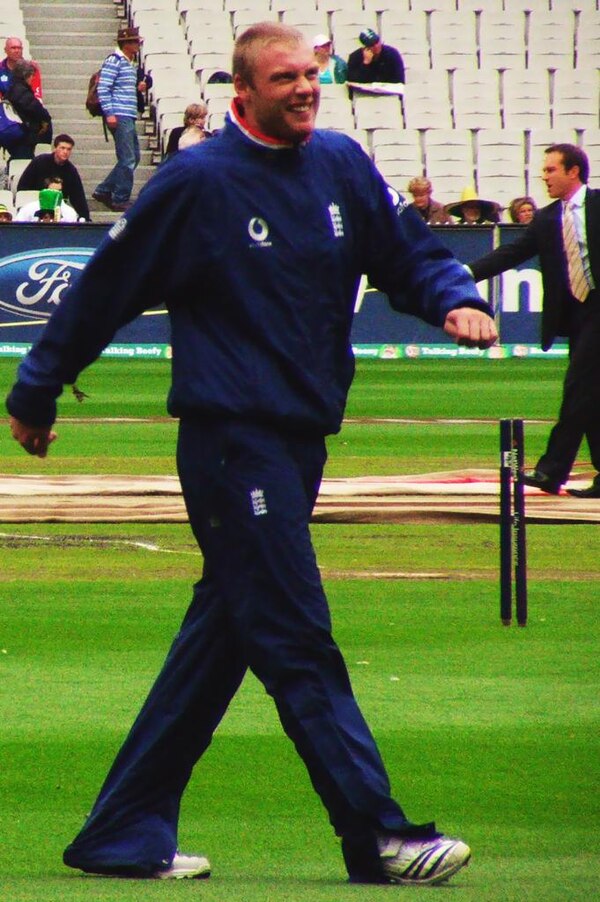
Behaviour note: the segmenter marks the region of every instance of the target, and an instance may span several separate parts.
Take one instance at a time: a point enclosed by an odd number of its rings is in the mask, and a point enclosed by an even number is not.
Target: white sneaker
[[[211,867],[208,858],[201,856],[189,856],[176,852],[169,868],[157,871],[152,876],[158,879],[177,879],[192,878],[196,879],[207,878],[210,876]]]
[[[471,855],[471,849],[460,840],[453,840],[441,835],[436,838],[424,840],[403,838],[398,836],[382,836],[378,838],[379,852],[385,874],[391,882],[407,885],[430,885],[440,883],[448,879],[469,862]]]

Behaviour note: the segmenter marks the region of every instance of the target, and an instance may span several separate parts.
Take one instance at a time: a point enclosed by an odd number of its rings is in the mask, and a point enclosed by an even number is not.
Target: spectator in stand
[[[456,224],[469,225],[494,224],[500,221],[501,206],[497,202],[480,199],[474,187],[468,187],[463,190],[461,201],[445,205],[445,210],[450,216],[458,218]]]
[[[164,158],[169,158],[179,151],[194,143],[198,143],[209,136],[205,129],[208,112],[207,104],[202,100],[196,103],[189,104],[184,111],[183,124],[172,129],[170,133]],[[179,145],[183,137],[183,146]]]
[[[319,65],[319,81],[321,84],[344,83],[347,81],[347,64],[344,59],[332,53],[332,40],[327,35],[321,34],[317,34],[313,41],[313,47],[315,58]]]
[[[348,59],[347,79],[349,82],[364,83],[380,82],[385,83],[405,84],[405,67],[401,56],[396,48],[383,44],[378,34],[373,30],[369,28],[360,32],[359,39],[362,47],[351,53]]]
[[[508,210],[510,218],[512,223],[527,225],[532,221],[537,211],[537,205],[531,196],[524,196],[513,199],[510,204]]]
[[[5,223],[9,223],[13,221],[13,216],[11,212],[8,207],[4,204],[0,204],[0,224]]]
[[[62,180],[64,198],[75,210],[80,220],[90,221],[90,213],[81,178],[77,169],[70,159],[75,141],[70,135],[62,133],[54,139],[52,152],[35,156],[22,174],[17,185],[17,190],[40,190],[44,188],[47,180],[56,176]]]
[[[18,159],[31,159],[34,155],[35,145],[41,142],[49,144],[52,139],[52,121],[50,113],[36,97],[32,86],[36,71],[34,64],[21,59],[17,61],[12,69],[10,82],[6,91],[5,96],[21,119],[25,128],[23,138],[11,150],[11,157]]]
[[[62,191],[63,187],[62,177],[54,177],[46,180],[45,187],[40,193],[40,197],[38,201],[34,201],[28,204],[24,204],[17,212],[14,218],[14,222],[34,222],[39,220],[39,211],[45,196],[45,192],[52,191],[60,194],[61,198],[59,206],[57,207],[59,216],[55,216],[55,220],[66,223],[76,223],[78,219],[76,211],[68,204],[64,200]],[[54,207],[52,212],[56,212]]]
[[[415,177],[408,182],[407,190],[412,196],[413,200],[412,203],[424,221],[430,225],[448,224],[452,224],[452,218],[446,211],[443,205],[432,198],[432,183],[427,177]]]
[[[61,222],[61,217],[60,210],[63,198],[61,191],[50,189],[43,189],[39,194],[39,202],[35,205],[39,208],[35,212],[32,222],[57,223]]]
[[[12,78],[12,71],[16,63],[23,59],[23,43],[21,39],[17,37],[7,37],[5,43],[4,48],[6,56],[0,63],[0,97],[6,94]],[[32,89],[37,100],[42,101],[42,90],[41,73],[38,64],[34,61],[30,61],[35,68],[35,73],[31,83]]]
[[[223,84],[232,83],[233,81],[232,77],[230,73],[224,70],[217,70],[212,73],[208,80],[207,84]]]
[[[141,42],[138,28],[126,26],[119,29],[117,37],[117,48],[105,60],[101,67],[98,85],[98,97],[103,111],[105,124],[111,132],[115,143],[116,164],[108,175],[96,188],[92,197],[115,212],[123,212],[129,208],[134,179],[134,173],[140,161],[140,151],[136,125],[138,113],[138,93],[140,89],[140,71],[136,61]]]

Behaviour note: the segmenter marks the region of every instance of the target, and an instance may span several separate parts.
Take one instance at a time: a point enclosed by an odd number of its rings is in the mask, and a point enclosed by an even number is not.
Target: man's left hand
[[[476,347],[482,349],[488,348],[497,341],[498,335],[494,321],[489,315],[478,309],[466,307],[452,309],[447,315],[444,324],[444,331],[455,340],[457,344],[469,347]]]

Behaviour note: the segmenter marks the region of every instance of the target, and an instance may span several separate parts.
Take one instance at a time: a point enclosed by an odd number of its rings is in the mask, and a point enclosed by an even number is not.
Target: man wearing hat
[[[480,199],[474,187],[466,187],[463,191],[459,202],[450,203],[445,206],[446,213],[457,218],[458,224],[467,225],[491,224],[499,222],[501,207],[497,202]]]
[[[367,28],[360,32],[359,39],[362,47],[351,53],[348,59],[348,82],[369,83],[377,82],[390,83],[405,83],[405,67],[401,56],[396,48],[383,44],[379,35],[373,29]]]
[[[319,82],[322,84],[345,83],[347,79],[347,64],[342,58],[332,53],[332,42],[331,38],[324,34],[317,34],[313,40],[313,47],[315,58],[319,65]]]
[[[39,191],[39,208],[35,212],[35,217],[33,221],[54,223],[60,221],[60,213],[63,196],[61,191],[48,188]]]
[[[4,204],[0,204],[0,223],[8,223],[12,222],[13,218],[12,214],[8,207]]]
[[[44,189],[40,190],[38,200],[24,205],[19,208],[15,218],[15,222],[37,222],[40,217],[40,210],[51,209],[55,215],[55,220],[67,223],[76,223],[78,219],[77,212],[64,199],[62,178],[57,177],[46,179]],[[54,195],[60,195],[60,202],[56,211],[54,206],[50,207],[50,198]]]
[[[122,212],[128,208],[134,180],[134,172],[140,160],[140,152],[136,126],[138,111],[138,91],[145,91],[146,83],[139,80],[136,58],[141,42],[138,28],[126,26],[119,29],[116,49],[105,59],[100,71],[98,86],[98,96],[103,112],[104,120],[114,139],[117,162],[109,174],[96,188],[92,196],[112,210]]]

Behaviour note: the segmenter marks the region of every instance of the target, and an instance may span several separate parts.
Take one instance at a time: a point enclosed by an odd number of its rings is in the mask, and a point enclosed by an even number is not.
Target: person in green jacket
[[[318,34],[313,41],[313,48],[315,57],[319,65],[319,80],[321,84],[344,83],[347,81],[347,62],[332,52],[333,47],[331,38],[324,34]]]

